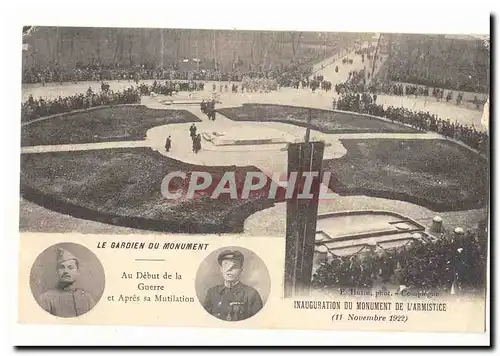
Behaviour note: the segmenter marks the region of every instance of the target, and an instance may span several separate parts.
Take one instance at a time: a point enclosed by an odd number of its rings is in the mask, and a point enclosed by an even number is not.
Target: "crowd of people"
[[[364,91],[365,83],[366,82],[364,69],[359,71],[350,71],[348,74],[348,79],[344,82],[335,84],[335,90],[338,95],[351,92],[358,93]]]
[[[393,46],[393,54],[388,64],[388,70],[391,81],[417,84],[431,87],[448,88],[452,90],[484,93],[488,92],[489,84],[489,78],[490,56],[487,48],[482,44],[480,40],[472,41],[441,38],[437,36],[428,36],[424,38],[419,34],[412,38],[408,38],[403,43]]]
[[[40,83],[44,85],[48,83],[55,83],[89,81],[106,81],[115,80],[122,81],[157,80],[208,81],[241,82],[244,77],[252,79],[274,79],[282,86],[291,86],[293,82],[311,74],[313,59],[309,58],[299,58],[286,65],[281,64],[273,67],[252,66],[246,70],[239,68],[234,68],[228,71],[222,71],[215,67],[211,68],[183,69],[177,65],[162,67],[153,64],[125,66],[117,64],[110,65],[102,64],[90,64],[84,65],[79,63],[73,68],[68,68],[55,62],[45,66],[37,65],[23,69],[22,83]]]
[[[489,148],[489,137],[487,133],[476,129],[474,126],[461,125],[458,121],[452,122],[448,119],[443,119],[426,111],[419,111],[407,109],[408,108],[390,106],[385,108],[383,105],[377,104],[377,95],[378,91],[381,86],[375,82],[370,83],[371,87],[365,88],[365,80],[364,70],[350,72],[346,82],[335,85],[336,92],[341,96],[333,101],[333,109],[363,113],[390,119],[394,122],[399,122],[423,131],[432,131],[437,132],[447,137],[460,141],[484,154],[488,154]],[[409,95],[409,93],[417,96],[420,92],[424,95],[430,95],[431,91],[429,87],[424,88],[414,85],[390,84],[386,84],[382,91],[389,90],[390,95]],[[444,96],[444,90],[434,89],[431,94],[438,98]],[[463,98],[460,92],[457,98],[457,106]],[[479,101],[476,97],[475,102]],[[447,98],[451,95],[448,93]]]
[[[431,241],[416,239],[405,245],[387,250],[380,246],[373,248],[366,248],[352,255],[338,256],[330,251],[327,259],[317,268],[312,280],[313,288],[320,290],[324,290],[347,287],[362,288],[371,288],[375,286],[389,285],[397,288],[403,286],[409,290],[428,291],[438,291],[444,293],[459,293],[463,291],[469,293],[483,290],[486,282],[487,238],[486,229],[477,229],[477,231],[469,231],[462,235],[457,235],[453,233],[446,233],[438,239]]]
[[[122,93],[114,93],[109,90],[110,85],[103,81],[101,86],[102,94],[91,93],[46,101],[42,99],[36,100],[32,98],[22,105],[24,119],[30,120],[41,116],[111,103],[128,103],[132,100],[139,102],[137,96],[154,94],[171,95],[175,92],[186,91],[203,91],[205,83],[196,79],[205,79],[228,80],[226,83],[212,84],[212,92],[218,92],[268,92],[277,90],[281,87],[309,88],[313,91],[320,88],[327,91],[331,90],[333,84],[320,75],[316,75],[310,78],[312,69],[300,61],[269,70],[251,71],[242,75],[238,72],[222,75],[218,72],[207,70],[183,72],[176,68],[160,69],[152,65],[129,68],[121,68],[117,65],[113,66],[91,65],[87,66],[78,65],[74,72],[75,76],[74,80],[118,78],[136,82],[138,88],[128,90]],[[370,75],[363,70],[350,70],[348,79],[344,82],[335,84],[335,90],[340,97],[334,102],[333,109],[364,113],[387,118],[395,122],[397,121],[423,131],[430,130],[460,141],[484,153],[488,151],[489,139],[487,134],[472,127],[442,119],[431,113],[390,106],[386,108],[382,105],[377,104],[377,94],[428,96],[432,96],[439,100],[452,100],[453,92],[421,85],[391,83],[385,82],[381,83],[376,80],[366,83]],[[64,73],[56,63],[51,70],[39,71],[49,79],[64,77]],[[373,48],[357,50],[357,55],[373,57]],[[138,82],[146,78],[159,78],[151,85]],[[460,91],[456,97],[457,106],[463,101],[463,95]],[[479,109],[482,102],[476,97],[474,102]],[[210,110],[206,109],[206,113],[211,118]]]
[[[65,97],[60,97],[53,99],[43,99],[45,98],[34,99],[32,95],[21,105],[22,121],[30,121],[42,117],[76,110],[105,105],[111,105],[140,103],[140,97],[160,94],[172,96],[174,92],[189,91],[204,91],[204,83],[191,81],[175,81],[167,80],[162,83],[158,81],[154,81],[151,85],[141,83],[135,87],[132,86],[122,91],[112,91],[108,83],[101,82],[101,92],[94,92],[90,86],[85,94],[81,93]]]
[[[241,92],[247,92],[251,93],[256,92],[267,92],[274,91],[278,90],[278,81],[274,78],[257,77],[251,78],[253,77],[243,76],[241,84]]]
[[[327,92],[331,90],[332,88],[332,83],[329,81],[325,79],[323,75],[315,75],[309,80],[308,78],[304,78],[302,82],[302,88],[310,88],[313,92],[317,89],[321,89],[326,91]]]
[[[350,92],[342,95],[335,102],[334,109],[368,114],[389,119],[393,122],[399,122],[411,126],[416,129],[424,131],[434,131],[446,137],[460,141],[484,154],[488,154],[489,148],[489,137],[487,132],[479,131],[473,126],[469,126],[447,120],[441,119],[435,114],[424,111],[411,110],[407,108],[389,106],[384,109],[384,106],[376,103],[377,98],[377,94],[363,93],[354,93]]]
[[[204,82],[186,81],[175,81],[167,80],[163,82],[157,81],[156,80],[150,85],[145,83],[141,83],[138,85],[138,89],[141,95],[159,95],[157,94],[172,96],[174,92],[181,92],[204,91]]]
[[[446,90],[438,88],[432,88],[428,86],[383,82],[378,82],[374,81],[368,86],[368,90],[373,93],[401,96],[412,96],[419,97],[417,96],[432,97],[441,102],[445,100],[447,102],[451,102],[454,96],[454,92],[451,90],[446,91]],[[484,101],[480,100],[476,94],[471,102],[475,107],[479,111],[484,103]],[[455,97],[455,102],[457,106],[464,103],[464,93],[459,91]]]
[[[210,101],[208,101],[202,100],[201,105],[200,103],[200,108],[203,114],[207,115],[208,119],[214,121],[215,121],[216,117],[215,101],[214,99]]]
[[[222,82],[219,84],[212,84],[213,91],[252,92],[266,92],[278,90],[279,87],[299,87],[300,83],[312,73],[312,66],[303,65],[299,62],[267,70],[258,71],[254,70],[246,72],[235,71],[230,73],[222,73],[212,70],[198,70],[184,71],[168,69],[135,67],[131,68],[126,68],[103,66],[81,66],[69,71],[65,71],[56,66],[40,68],[33,67],[24,71],[23,78],[23,83],[40,83],[44,85],[50,82],[64,82],[97,81],[105,82],[113,80],[135,82],[138,86],[140,81],[148,80],[165,81],[169,83],[161,87],[162,93],[167,95],[174,91],[203,90],[203,82],[212,81]],[[327,90],[331,89],[331,82],[307,81],[307,86],[311,85],[315,89],[321,87]],[[177,83],[181,88],[176,90]]]
[[[104,81],[112,80],[125,81],[152,80],[180,80],[187,81],[191,80],[208,81],[241,81],[242,74],[236,72],[232,73],[221,73],[211,69],[193,70],[188,71],[178,69],[138,66],[127,67],[100,65],[94,65],[78,66],[72,69],[65,69],[57,65],[51,65],[49,66],[34,66],[23,71],[23,83],[40,83],[44,86],[46,83],[57,82]]]
[[[43,98],[35,99],[31,95],[26,102],[21,104],[21,118],[22,122],[30,121],[41,117],[63,113],[81,109],[86,109],[99,106],[108,105],[131,104],[140,103],[140,91],[136,88],[131,87],[121,91],[101,91],[97,93],[90,88],[85,93],[81,93],[65,97],[60,97],[53,99],[45,99]]]

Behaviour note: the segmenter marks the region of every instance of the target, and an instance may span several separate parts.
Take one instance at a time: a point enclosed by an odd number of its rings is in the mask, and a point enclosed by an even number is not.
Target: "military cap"
[[[226,251],[221,252],[218,257],[218,261],[219,265],[222,265],[222,261],[226,260],[230,260],[237,261],[243,266],[244,258],[243,254],[239,251],[235,250],[234,251],[228,250],[224,250]]]
[[[56,260],[58,264],[69,260],[78,260],[75,256],[65,249],[59,248],[57,250],[56,257],[57,255]]]

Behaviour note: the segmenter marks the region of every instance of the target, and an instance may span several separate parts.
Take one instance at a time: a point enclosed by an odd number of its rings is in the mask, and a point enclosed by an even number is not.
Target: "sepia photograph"
[[[484,332],[489,289],[491,150],[490,134],[491,52],[490,33],[389,30],[360,26],[358,30],[302,30],[298,28],[179,28],[168,22],[163,25],[41,25],[26,23],[18,30],[21,67],[20,154],[18,225],[21,241],[20,276],[29,275],[32,299],[27,285],[21,288],[20,304],[37,307],[48,313],[47,319],[19,307],[22,321],[85,324],[183,327],[381,331],[433,331]]]
[[[102,265],[96,256],[84,246],[73,243],[59,243],[48,248],[37,257],[31,269],[30,285],[33,296],[41,308],[52,315],[63,318],[74,318],[85,314],[94,308],[99,301],[104,291],[105,283],[105,273]]]
[[[219,319],[227,321],[241,321],[252,317],[261,311],[269,295],[271,284],[268,270],[263,261],[253,252],[244,248],[229,247],[216,250],[208,256],[201,264],[198,270],[195,283],[198,297],[204,309],[210,314]]]
[[[306,289],[332,287],[435,288],[446,294],[485,293],[489,191],[489,144],[490,35],[217,30],[132,28],[23,27],[20,232],[69,232],[118,234],[185,233],[192,236],[236,233],[244,237],[273,236],[287,240],[286,271],[287,285],[304,285]],[[303,172],[316,173],[309,183]]]

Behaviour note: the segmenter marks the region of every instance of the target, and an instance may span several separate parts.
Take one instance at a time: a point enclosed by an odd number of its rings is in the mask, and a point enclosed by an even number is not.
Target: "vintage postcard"
[[[22,32],[21,170],[20,174],[18,320],[22,324],[67,325],[119,325],[224,328],[485,333],[488,285],[490,176],[489,106],[490,98],[490,34],[431,34],[384,32],[348,32],[33,26],[25,25]]]

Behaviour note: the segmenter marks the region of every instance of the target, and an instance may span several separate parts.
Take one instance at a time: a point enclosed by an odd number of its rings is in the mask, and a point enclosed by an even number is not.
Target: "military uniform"
[[[212,315],[220,319],[230,321],[237,321],[249,318],[261,310],[263,306],[262,300],[259,294],[255,289],[240,282],[237,283],[237,284],[231,287],[227,287],[223,284],[210,288],[207,293],[204,304],[204,308]]]
[[[51,289],[44,293],[40,296],[38,302],[41,307],[49,313],[53,315],[66,318],[71,317],[75,317],[86,313],[94,307],[96,303],[90,293],[81,288],[76,288],[71,285],[64,285],[60,283],[53,289]],[[78,259],[68,251],[61,249],[57,249],[57,264],[70,260],[74,260],[78,262]]]
[[[263,306],[263,302],[257,290],[245,284],[238,280],[234,285],[230,286],[223,284],[218,285],[211,288],[207,291],[203,306],[212,315],[220,319],[228,321],[237,321],[246,319],[251,317],[261,310]],[[224,251],[218,256],[218,261],[221,266],[223,260],[233,260],[242,266],[244,258],[240,251]]]
[[[42,294],[39,299],[40,306],[49,313],[53,315],[66,318],[71,317],[75,317],[86,313],[95,306],[95,302],[89,292],[85,291],[84,289],[71,287],[63,288],[62,287],[50,290]]]

